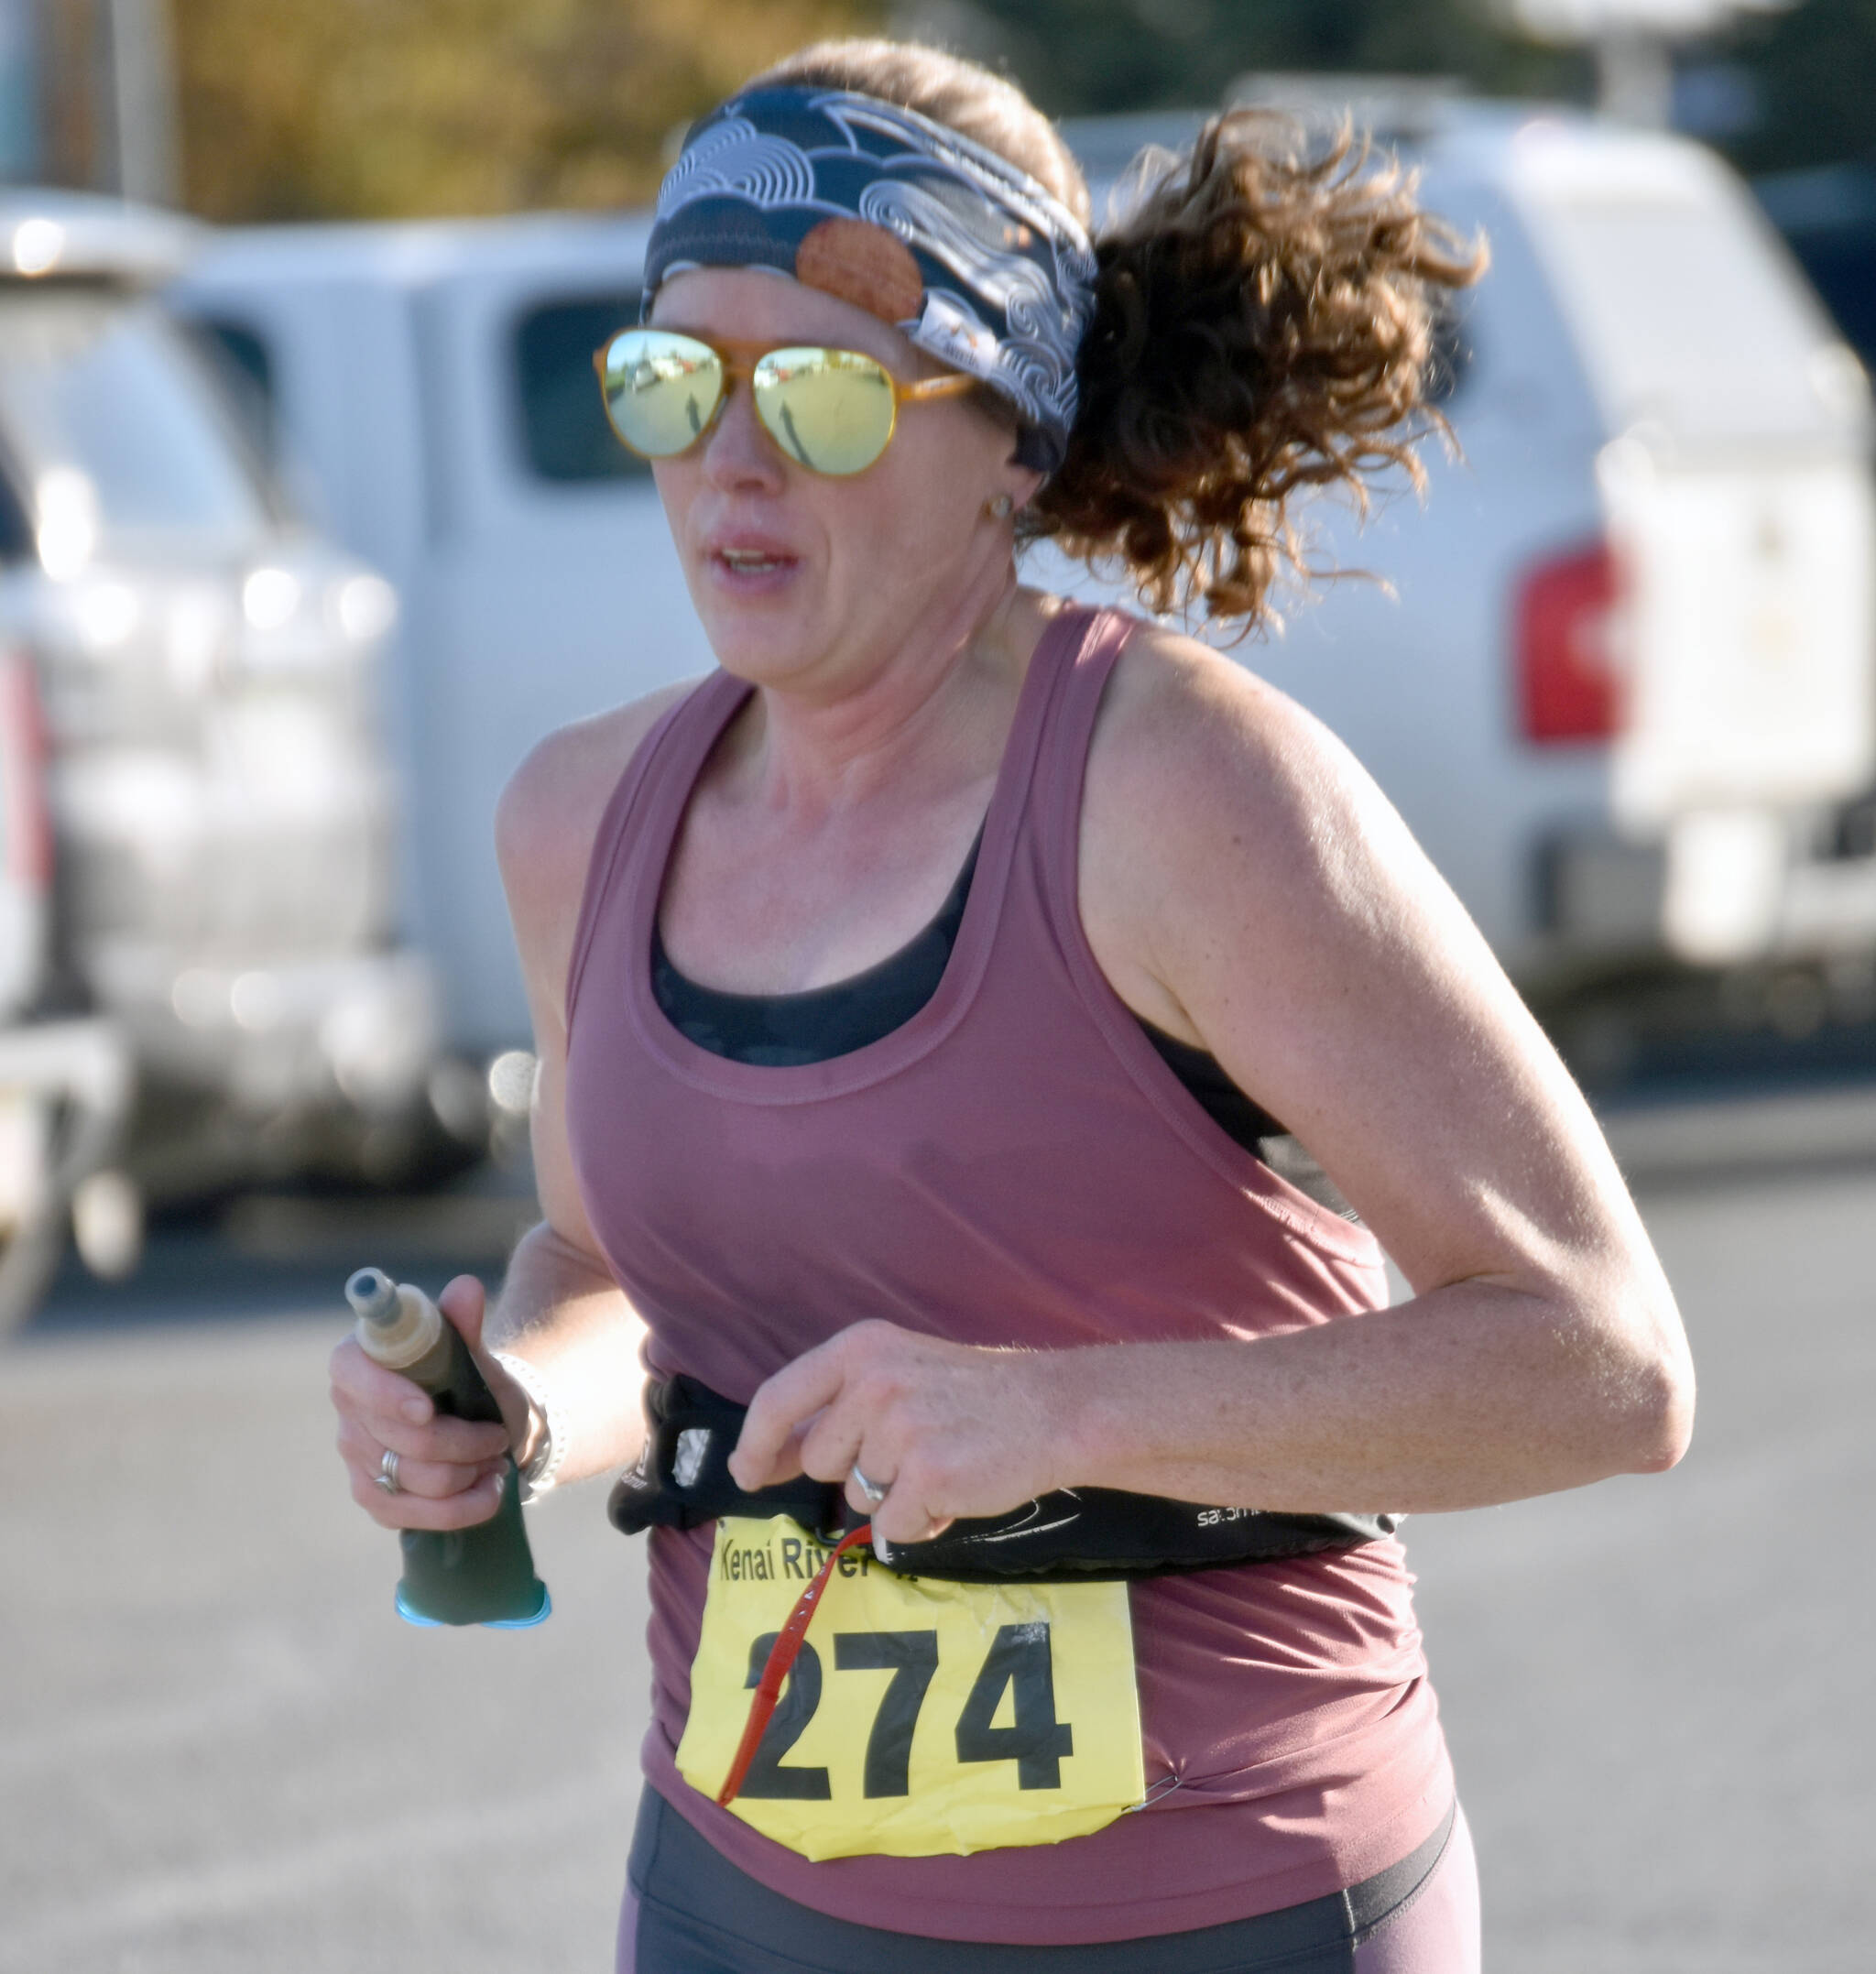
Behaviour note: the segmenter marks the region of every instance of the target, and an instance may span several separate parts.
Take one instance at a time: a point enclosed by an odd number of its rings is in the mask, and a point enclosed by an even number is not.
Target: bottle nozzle
[[[344,1292],[346,1298],[360,1321],[386,1329],[399,1319],[401,1312],[397,1285],[386,1272],[373,1266],[357,1270],[346,1281]]]
[[[359,1346],[376,1362],[393,1370],[412,1369],[435,1344],[446,1326],[435,1305],[416,1287],[398,1284],[379,1268],[365,1268],[354,1272],[345,1284],[345,1295],[357,1318],[353,1330]]]

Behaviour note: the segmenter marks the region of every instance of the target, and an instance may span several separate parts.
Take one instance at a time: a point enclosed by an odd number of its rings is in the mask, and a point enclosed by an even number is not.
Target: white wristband
[[[506,1351],[493,1351],[494,1359],[519,1387],[542,1423],[539,1442],[526,1466],[518,1469],[521,1502],[529,1504],[553,1489],[566,1450],[567,1434],[564,1414],[553,1399],[549,1382],[539,1368]]]

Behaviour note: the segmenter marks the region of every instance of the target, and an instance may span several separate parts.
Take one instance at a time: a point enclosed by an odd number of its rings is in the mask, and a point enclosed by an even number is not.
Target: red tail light
[[[45,787],[46,739],[35,671],[30,660],[21,651],[0,649],[0,848],[7,880],[24,890],[44,892],[50,885],[53,852]]]
[[[1516,656],[1521,731],[1527,740],[1541,744],[1609,739],[1622,725],[1621,683],[1613,649],[1613,622],[1620,593],[1618,564],[1607,543],[1598,543],[1532,568],[1521,582],[1516,603]]]

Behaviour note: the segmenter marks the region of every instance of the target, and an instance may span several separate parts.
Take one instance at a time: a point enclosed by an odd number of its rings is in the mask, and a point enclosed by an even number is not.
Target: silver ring
[[[382,1452],[378,1473],[375,1477],[376,1484],[387,1494],[396,1495],[403,1491],[398,1476],[399,1455],[392,1449],[387,1448]]]
[[[850,1478],[872,1509],[877,1509],[886,1500],[889,1489],[889,1484],[882,1486],[870,1479],[856,1463],[850,1469]]]

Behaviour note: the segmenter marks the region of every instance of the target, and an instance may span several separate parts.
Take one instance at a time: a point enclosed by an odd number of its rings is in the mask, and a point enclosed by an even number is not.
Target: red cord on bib
[[[715,1800],[720,1806],[727,1806],[738,1794],[780,1698],[819,1599],[839,1558],[848,1550],[872,1538],[869,1521],[846,1533],[832,1550],[809,1586],[802,1592],[770,1650],[755,1691],[744,1731],[725,1781]]]

